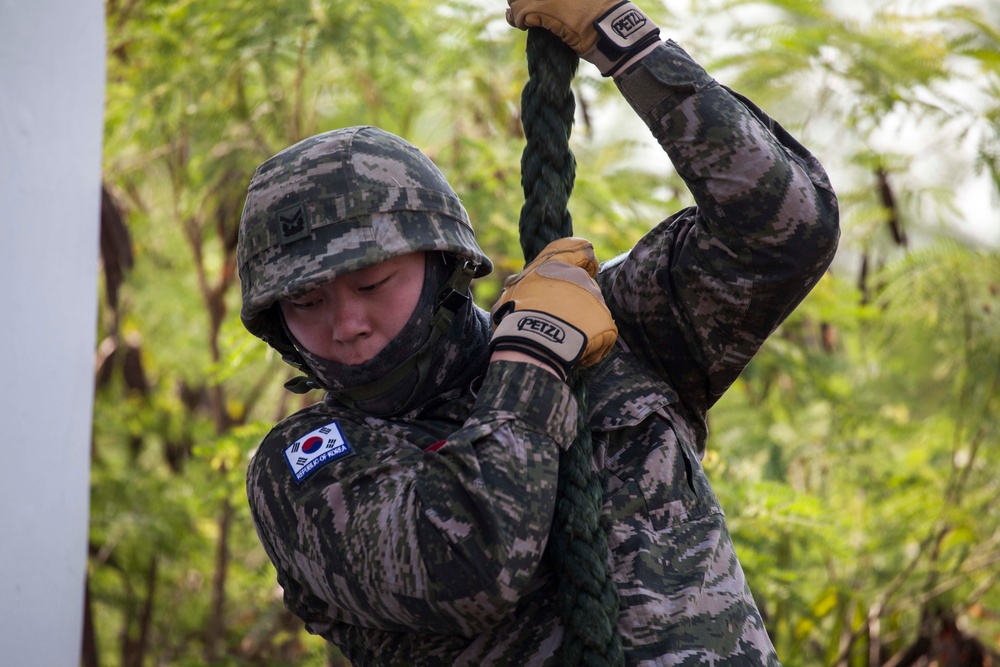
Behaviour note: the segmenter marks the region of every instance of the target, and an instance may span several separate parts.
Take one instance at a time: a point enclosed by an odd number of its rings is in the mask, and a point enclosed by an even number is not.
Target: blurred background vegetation
[[[841,250],[828,276],[772,339],[713,412],[706,467],[725,507],[739,553],[785,666],[981,665],[1000,648],[1000,206],[1000,6],[922,1],[859,4],[814,0],[647,2],[642,6],[721,81],[748,95],[806,144],[828,168],[841,198],[844,229]],[[241,328],[234,245],[245,189],[256,166],[278,150],[311,134],[347,125],[374,124],[405,137],[434,158],[460,194],[498,271],[474,286],[479,304],[488,308],[503,277],[521,266],[516,224],[521,203],[519,94],[526,80],[523,33],[506,28],[499,0],[285,0],[108,0],[108,70],[101,244],[103,264],[97,357],[89,566],[82,665],[95,666],[346,665],[283,609],[272,569],[253,532],[243,489],[246,462],[270,425],[304,404],[280,387],[292,370]],[[682,184],[610,84],[585,63],[575,84],[579,112],[572,143],[579,165],[572,207],[577,233],[592,238],[602,259],[626,251],[647,228],[691,201]]]

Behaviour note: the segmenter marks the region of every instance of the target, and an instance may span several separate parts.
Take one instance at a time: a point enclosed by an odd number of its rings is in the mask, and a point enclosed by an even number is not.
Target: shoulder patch
[[[333,421],[306,434],[295,441],[284,449],[284,456],[297,483],[301,483],[304,479],[323,465],[337,459],[352,456],[354,451],[347,441],[337,421]]]

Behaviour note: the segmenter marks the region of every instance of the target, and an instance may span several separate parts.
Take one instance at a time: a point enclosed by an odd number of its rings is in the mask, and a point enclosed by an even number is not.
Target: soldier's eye
[[[372,292],[383,286],[388,283],[392,276],[392,274],[382,279],[370,284],[359,287],[358,290],[360,292]]]

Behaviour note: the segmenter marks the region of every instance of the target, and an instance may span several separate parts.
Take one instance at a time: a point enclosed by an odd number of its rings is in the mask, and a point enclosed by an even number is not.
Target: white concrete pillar
[[[8,667],[75,667],[79,666],[89,503],[89,464],[97,294],[100,186],[105,68],[104,0],[0,0],[0,665]]]

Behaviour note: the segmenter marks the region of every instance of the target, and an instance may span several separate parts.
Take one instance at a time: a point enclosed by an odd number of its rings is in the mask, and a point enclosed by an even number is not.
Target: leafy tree
[[[756,22],[742,21],[733,32],[743,47],[717,63],[741,90],[782,110],[801,135],[815,135],[824,163],[831,167],[843,206],[844,242],[834,272],[781,329],[713,413],[714,449],[707,460],[729,512],[738,544],[785,665],[908,665],[946,651],[960,640],[974,646],[977,634],[996,651],[998,514],[994,508],[1000,365],[997,308],[1000,279],[997,250],[971,241],[958,228],[951,186],[980,168],[996,176],[996,131],[983,126],[997,105],[997,33],[994,21],[968,6],[939,9],[876,7],[867,22],[837,12],[833,4],[773,1]],[[930,181],[920,175],[921,160],[949,161],[954,154],[946,141],[973,140],[978,163],[950,163]],[[912,130],[906,123],[918,123],[922,131],[914,144]]]

